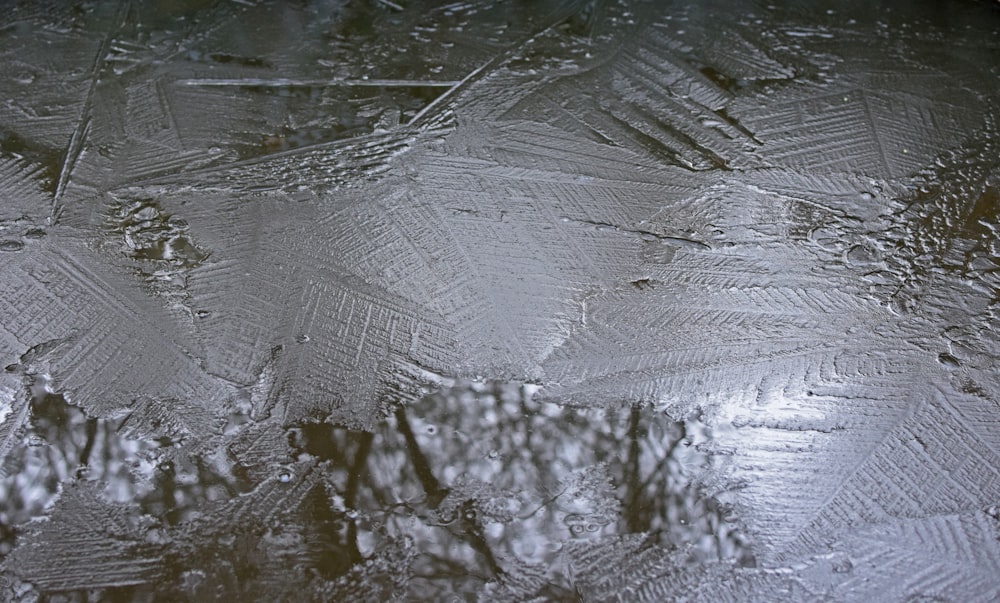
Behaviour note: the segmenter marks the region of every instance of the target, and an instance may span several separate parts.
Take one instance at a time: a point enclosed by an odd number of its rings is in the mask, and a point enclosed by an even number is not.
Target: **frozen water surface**
[[[425,3],[409,0],[8,3],[0,18],[0,386],[0,599],[14,601],[994,601],[1000,599],[1000,158],[1000,7],[994,2],[673,2],[593,0]]]

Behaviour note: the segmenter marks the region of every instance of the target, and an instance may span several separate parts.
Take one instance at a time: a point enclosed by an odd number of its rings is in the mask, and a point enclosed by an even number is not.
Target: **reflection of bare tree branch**
[[[420,448],[406,417],[404,408],[397,405],[395,413],[397,428],[404,439],[407,448],[407,452],[414,467],[415,473],[428,499],[428,505],[432,508],[437,508],[440,503],[448,494],[448,490],[442,487],[435,475],[426,456]]]
[[[88,465],[90,456],[95,442],[97,431],[97,420],[93,418],[88,418],[86,422],[85,432],[86,436],[86,442],[79,455],[79,465],[84,466]]]
[[[466,540],[468,540],[471,546],[484,557],[490,570],[495,577],[504,574],[482,532],[482,527],[477,516],[474,515],[469,519],[469,511],[474,509],[470,500],[463,507],[461,522]]]
[[[346,505],[351,506],[355,505],[356,498],[363,473],[366,467],[374,436],[372,432],[362,432],[359,436],[359,443],[354,457],[354,461],[350,467],[348,478],[345,489],[344,497]]]
[[[112,473],[112,462],[120,452],[119,447],[110,445],[117,434],[118,428],[112,421],[105,421],[100,425],[103,436],[102,440],[104,444],[101,448],[101,454],[102,466],[105,472],[101,479],[109,479]]]
[[[164,516],[168,523],[173,525],[179,522],[179,515],[176,502],[176,486],[174,476],[174,471],[171,463],[161,467],[160,477],[157,490],[162,493],[164,508],[165,512]]]
[[[534,413],[528,407],[528,400],[523,387],[520,391],[519,402],[520,416],[521,420],[519,421],[524,427],[525,447],[530,450],[533,449],[533,431],[530,418]],[[499,411],[503,399],[498,395],[496,399]]]
[[[684,422],[679,421],[671,425],[679,430],[679,434],[677,438],[673,440],[658,463],[642,483],[639,489],[644,490],[650,486],[654,480],[658,478],[663,479],[662,473],[665,469],[667,464],[674,458],[674,453],[679,445],[687,438],[686,426]]]
[[[352,432],[346,429],[342,435],[340,430],[328,424],[302,426],[299,431],[303,434],[305,444],[309,453],[331,462],[335,467],[348,467],[351,461],[348,457],[346,450]],[[340,446],[341,435],[346,441]]]
[[[353,463],[350,468],[344,495],[345,505],[350,508],[355,507],[357,495],[363,472],[365,472],[373,440],[375,434],[368,432],[360,433],[360,439]],[[352,563],[360,562],[362,558],[357,541],[357,526],[356,521],[350,520],[347,525],[347,547]]]
[[[330,499],[321,485],[311,489],[302,502],[300,509],[303,528],[310,526],[304,533],[306,548],[305,558],[311,566],[327,579],[334,579],[347,573],[351,567],[363,560],[360,555],[350,550],[350,544],[345,548],[340,536],[341,514],[333,509]],[[354,550],[358,550],[355,543]]]
[[[625,517],[628,531],[634,533],[643,531],[648,528],[647,522],[642,521],[640,514],[642,499],[642,486],[639,482],[639,456],[640,452],[639,437],[639,429],[640,413],[638,407],[633,407],[631,411],[628,429],[628,440],[629,444],[628,455],[624,470],[624,481],[626,485],[625,509]]]
[[[439,481],[434,474],[431,466],[426,456],[420,448],[406,417],[405,410],[402,406],[397,406],[395,412],[397,428],[406,442],[407,452],[414,467],[416,474],[427,497],[428,505],[436,509],[448,494],[449,489],[442,487]],[[460,518],[463,531],[459,536],[468,541],[471,547],[484,557],[494,577],[503,573],[482,533],[482,529],[471,502],[467,502],[462,508]]]
[[[51,446],[46,448],[44,453],[48,461],[48,466],[57,469],[46,474],[44,483],[46,490],[52,492],[56,491],[60,482],[70,474],[63,457],[55,447]],[[61,469],[64,475],[59,474]]]
[[[551,496],[543,500],[532,510],[519,516],[519,519],[527,519],[532,517],[544,510],[551,510],[550,505],[566,493],[568,488],[565,487],[560,489]]]
[[[292,429],[293,447],[318,459],[327,477],[304,497],[298,512],[301,524],[288,515],[284,532],[302,538],[281,554],[318,579],[335,580],[381,554],[364,548],[382,539],[365,540],[366,533],[396,537],[409,532],[417,543],[416,577],[445,583],[457,580],[518,584],[520,544],[564,541],[567,535],[566,513],[597,504],[587,493],[619,500],[612,506],[621,519],[610,527],[620,532],[647,532],[650,544],[684,544],[711,533],[717,542],[706,554],[731,555],[745,545],[724,526],[723,512],[705,500],[684,476],[684,468],[699,452],[682,448],[692,427],[630,407],[605,411],[557,407],[532,400],[529,389],[493,384],[430,397],[414,406],[394,408],[395,423],[390,420],[373,433],[314,423]],[[155,489],[141,498],[142,511],[184,531],[198,505],[249,491],[275,469],[277,454],[259,460],[252,452],[244,453],[248,460],[222,470],[206,455],[167,454],[153,478]],[[115,459],[142,458],[108,419],[97,419],[96,433],[91,420],[60,397],[39,400],[34,427],[51,445],[24,449],[35,455],[50,455],[54,469],[39,480],[70,477],[78,459],[90,466],[90,479],[113,479],[128,468]],[[559,569],[546,570],[552,555],[535,552],[525,560],[539,576],[548,575],[549,585],[531,585],[533,596],[547,600],[585,600]],[[214,581],[236,580],[234,572],[253,571],[262,563],[249,548],[211,570]],[[577,479],[586,468],[604,463],[609,481],[598,484]],[[454,425],[432,437],[421,432],[417,417],[439,426]],[[334,488],[348,509],[360,511],[361,520],[335,503]],[[495,533],[486,529],[497,521],[514,525]],[[0,527],[0,537],[13,541]],[[684,452],[684,465],[675,455]]]

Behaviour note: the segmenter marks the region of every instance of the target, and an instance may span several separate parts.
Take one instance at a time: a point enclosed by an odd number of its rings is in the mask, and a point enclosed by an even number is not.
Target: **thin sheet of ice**
[[[309,597],[315,600],[865,600],[995,600],[1000,597],[1000,393],[998,337],[1000,13],[994,3],[846,2],[829,9],[810,3],[548,1],[526,5],[485,0],[452,3],[372,2],[260,3],[24,3],[0,21],[0,455],[0,590],[11,601],[88,592],[122,600]]]

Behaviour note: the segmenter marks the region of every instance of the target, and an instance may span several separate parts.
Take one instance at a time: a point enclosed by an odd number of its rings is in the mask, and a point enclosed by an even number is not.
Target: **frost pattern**
[[[0,330],[0,585],[7,600],[86,596],[126,599],[499,600],[661,601],[999,598],[1000,447],[997,312],[1000,93],[994,8],[848,2],[828,11],[799,5],[559,0],[520,5],[482,0],[444,4],[380,0],[299,6],[238,2],[200,7],[129,1],[68,9],[57,3],[18,4],[0,26]]]

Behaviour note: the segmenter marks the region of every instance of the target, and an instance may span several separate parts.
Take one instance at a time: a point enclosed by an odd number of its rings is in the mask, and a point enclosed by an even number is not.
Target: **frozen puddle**
[[[0,599],[23,602],[96,600],[809,601],[1000,600],[1000,391],[997,323],[1000,244],[998,13],[995,3],[848,2],[827,8],[800,3],[543,1],[531,3],[376,0],[298,4],[250,2],[23,4],[0,17],[0,443]]]

